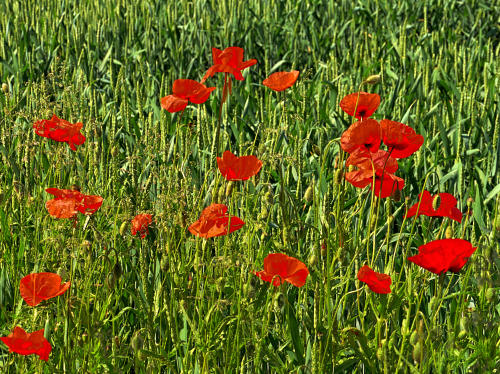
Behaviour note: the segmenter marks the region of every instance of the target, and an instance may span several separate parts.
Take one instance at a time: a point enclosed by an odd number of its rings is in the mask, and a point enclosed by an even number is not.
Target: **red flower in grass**
[[[294,285],[294,286],[301,287],[305,284],[309,271],[304,263],[295,258],[287,256],[286,254],[278,253],[274,254],[269,254],[264,260],[264,269],[265,270],[253,273],[264,281],[271,282],[276,287],[280,285],[285,281]]]
[[[209,238],[226,235],[242,228],[245,223],[239,218],[235,216],[229,216],[227,213],[228,207],[222,204],[212,204],[203,210],[198,220],[188,227],[189,231],[194,235],[205,238]]]
[[[390,286],[392,281],[390,276],[382,273],[378,273],[373,271],[369,266],[365,265],[358,271],[357,278],[361,281],[367,284],[371,291],[381,294],[386,294],[391,293]]]
[[[449,271],[456,273],[458,273],[478,247],[472,247],[471,243],[462,239],[442,239],[433,241],[419,247],[418,249],[419,253],[416,255],[408,258],[408,260],[433,273],[440,274]]]
[[[217,88],[215,87],[207,87],[203,84],[190,79],[178,79],[174,81],[172,89],[173,94],[161,98],[161,107],[172,113],[184,110],[189,102],[196,104],[203,104],[209,97],[211,92]]]
[[[51,139],[60,142],[66,142],[74,152],[76,149],[76,145],[82,145],[86,139],[84,135],[79,132],[83,126],[82,122],[78,122],[73,124],[63,119],[58,118],[55,114],[50,120],[43,120],[35,122],[33,126],[37,135]]]
[[[448,193],[443,193],[433,196],[425,189],[422,194],[419,194],[419,201],[421,198],[420,207],[418,202],[409,208],[406,217],[412,217],[416,215],[424,215],[432,217],[447,217],[460,223],[462,219],[462,212],[456,207],[457,201],[455,197]],[[439,205],[436,210],[433,207],[433,202],[437,197],[439,195]]]
[[[229,151],[225,151],[222,158],[217,157],[217,161],[218,167],[221,173],[227,181],[247,180],[258,173],[262,166],[262,162],[254,155],[237,157]]]
[[[244,50],[239,47],[228,47],[222,51],[216,48],[212,48],[213,64],[206,72],[201,82],[205,82],[208,78],[213,76],[216,72],[222,72],[232,74],[236,80],[244,80],[241,71],[257,63],[257,59],[254,59],[243,61]]]
[[[398,168],[397,161],[391,157],[388,152],[382,150],[372,153],[365,149],[359,148],[352,153],[346,162],[346,166],[354,165],[357,169],[346,173],[345,178],[349,183],[358,188],[363,188],[373,183],[373,180],[375,179],[375,193],[377,197],[385,198],[391,195],[396,189],[401,190],[404,186],[404,180],[393,174]],[[375,172],[375,178],[373,177]]]
[[[44,273],[32,273],[22,278],[20,282],[20,294],[29,306],[35,306],[44,300],[47,300],[61,295],[67,291],[70,286],[70,282],[62,283],[62,279],[58,274],[46,272]]]
[[[46,207],[50,215],[56,218],[74,218],[78,212],[86,215],[90,215],[96,212],[102,204],[103,198],[99,196],[91,195],[85,195],[76,190],[69,190],[53,188],[49,188],[45,191],[55,196],[55,198],[46,202]]]
[[[148,227],[152,222],[152,215],[150,214],[139,214],[134,217],[131,222],[131,232],[134,237],[138,232],[140,235],[141,239],[145,238],[145,236],[149,233],[148,228]]]
[[[359,100],[358,97],[358,93],[353,93],[346,96],[341,100],[340,105],[341,109],[345,112],[351,116],[354,116],[354,111],[356,107],[356,113],[355,117],[359,120],[364,120],[369,117],[375,112],[378,107],[380,103],[380,97],[378,94],[374,94],[363,92],[359,92]]]
[[[282,91],[294,85],[299,75],[299,71],[295,70],[290,72],[276,72],[272,74],[263,81],[263,85],[264,85],[271,89],[275,91]]]
[[[20,327],[15,327],[13,331],[6,337],[0,337],[0,340],[9,347],[9,352],[14,352],[23,355],[37,354],[41,360],[48,361],[49,356],[52,349],[51,345],[44,336],[44,329],[39,330],[32,333],[28,333]]]
[[[424,137],[418,134],[410,127],[404,124],[385,119],[380,121],[380,125],[382,133],[382,140],[391,150],[391,157],[399,159],[408,157],[419,149],[424,141]]]
[[[350,153],[354,152],[358,148],[369,150],[371,152],[376,152],[379,148],[381,140],[381,131],[379,123],[375,120],[371,119],[367,119],[367,120],[355,122],[341,135],[341,147],[345,152]]]

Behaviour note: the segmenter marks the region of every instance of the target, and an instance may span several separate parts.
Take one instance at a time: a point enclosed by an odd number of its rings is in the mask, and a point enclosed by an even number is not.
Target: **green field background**
[[[492,372],[499,367],[498,241],[500,229],[499,194],[499,1],[194,1],[0,0],[0,81],[7,84],[0,96],[0,334],[6,337],[16,324],[31,332],[43,328],[53,348],[48,362],[9,353],[5,345],[0,346],[0,373],[112,373],[357,372]],[[353,122],[339,107],[340,100],[371,74],[381,74],[380,84],[362,89],[380,94],[381,104],[373,117],[404,122],[426,138],[419,152],[399,162],[398,175],[406,180],[401,202],[381,201],[377,220],[370,219],[370,192],[335,182],[340,135]],[[170,94],[174,79],[201,79],[212,63],[212,46],[221,49],[231,46],[243,47],[246,59],[256,58],[259,63],[243,71],[245,81],[233,81],[233,91],[222,112],[221,146],[241,155],[254,154],[265,163],[258,177],[229,185],[219,174],[212,152],[223,81],[221,74],[207,80],[207,86],[218,86],[205,105],[189,105],[182,117],[161,110],[159,98]],[[404,260],[421,245],[443,235],[448,226],[455,237],[463,237],[479,248],[460,274],[435,277]],[[83,193],[103,196],[104,204],[88,223],[82,217],[75,229],[68,221],[52,219],[45,208],[48,187],[67,188],[77,184]],[[251,272],[260,269],[266,254],[280,251],[307,263],[311,273],[304,288],[274,287],[260,282]],[[247,223],[242,230],[228,236],[207,240],[193,237],[185,228],[212,202],[224,203]],[[464,216],[462,224],[424,217],[404,223],[405,206],[415,203],[423,187],[433,193],[453,193]],[[26,274],[44,271],[55,272],[73,283],[68,294],[32,308],[19,295],[19,280]],[[74,152],[66,145],[36,136],[32,123],[53,115],[82,124],[87,141]],[[392,270],[393,291],[389,296],[366,292],[355,276],[373,250],[378,271]],[[279,96],[261,83],[273,71],[300,70],[297,84]],[[138,213],[153,213],[155,225],[145,240],[131,237],[128,222]],[[303,198],[309,188],[313,198]]]

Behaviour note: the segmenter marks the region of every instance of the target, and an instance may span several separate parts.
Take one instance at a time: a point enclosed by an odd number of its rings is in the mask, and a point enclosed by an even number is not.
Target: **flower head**
[[[189,231],[194,235],[205,238],[208,238],[226,235],[242,228],[245,223],[239,218],[235,216],[229,216],[227,213],[228,207],[222,204],[212,204],[203,210],[198,220],[188,227]]]
[[[96,212],[102,204],[103,198],[99,196],[91,195],[85,195],[76,190],[69,190],[53,188],[49,188],[45,190],[56,197],[46,202],[46,207],[50,215],[56,218],[74,218],[78,212],[79,212],[85,215],[90,215]]]
[[[276,287],[280,285],[285,281],[294,285],[294,286],[301,287],[305,284],[309,271],[304,263],[297,259],[281,253],[277,253],[273,254],[269,254],[264,260],[264,270],[254,273],[265,282],[271,282]]]
[[[82,122],[78,122],[73,124],[63,119],[58,118],[55,114],[50,120],[43,120],[35,122],[33,126],[37,135],[51,139],[60,142],[66,142],[74,152],[76,149],[76,145],[82,145],[86,139],[84,135],[79,132],[83,126]]]
[[[380,125],[382,133],[382,140],[391,150],[391,157],[398,159],[401,158],[406,158],[418,150],[422,145],[424,141],[423,136],[418,134],[410,127],[404,124],[394,121],[385,119],[380,121]]]
[[[349,127],[341,136],[341,147],[345,152],[350,153],[354,152],[358,148],[369,150],[371,152],[376,152],[379,148],[381,140],[381,131],[379,123],[376,120],[370,119],[356,122]]]
[[[357,278],[361,281],[367,284],[370,289],[374,292],[381,294],[386,294],[391,293],[390,286],[392,281],[390,276],[382,273],[378,273],[373,271],[369,266],[365,265],[358,271]]]
[[[134,217],[131,222],[131,232],[134,237],[138,232],[142,240],[149,233],[148,228],[148,227],[152,222],[152,215],[150,214],[139,214]]]
[[[63,294],[70,288],[70,282],[62,283],[62,279],[58,274],[47,272],[43,273],[32,273],[22,278],[20,282],[20,294],[29,306],[36,306],[41,302]]]
[[[184,110],[189,102],[196,104],[203,104],[209,97],[211,92],[217,88],[215,87],[207,87],[203,84],[190,79],[178,79],[174,81],[172,89],[173,94],[161,98],[161,107],[172,113]]]
[[[52,349],[51,344],[44,338],[44,329],[39,330],[32,333],[26,333],[26,331],[20,327],[15,327],[13,331],[6,337],[0,337],[0,340],[9,347],[9,352],[14,352],[23,355],[37,354],[41,360],[48,361],[49,356]]]
[[[221,173],[228,181],[247,180],[258,173],[262,166],[262,162],[254,155],[237,157],[229,151],[225,151],[222,158],[217,157],[217,161],[218,167]]]
[[[272,74],[263,81],[263,85],[264,85],[271,89],[275,91],[282,91],[294,85],[299,75],[299,71],[295,70],[290,72],[276,72]]]
[[[406,217],[412,217],[416,215],[424,215],[432,217],[447,217],[460,223],[462,219],[462,212],[456,207],[457,201],[455,197],[448,193],[441,193],[435,196],[432,196],[429,191],[425,190],[419,195],[420,207],[418,202],[409,208]],[[436,210],[433,207],[433,202],[437,197],[439,196],[440,203]]]
[[[378,107],[380,103],[380,97],[378,94],[374,94],[363,92],[359,92],[359,100],[358,97],[358,92],[347,95],[340,101],[340,106],[342,110],[351,116],[354,116],[354,111],[356,107],[356,113],[355,118],[362,121],[371,116],[375,112]]]
[[[239,47],[228,47],[222,51],[216,48],[212,48],[213,64],[206,72],[201,82],[205,82],[208,78],[213,76],[216,72],[222,72],[232,74],[236,80],[244,80],[241,71],[257,63],[257,59],[254,59],[243,61],[244,50]]]
[[[462,239],[442,239],[433,241],[419,247],[418,249],[419,253],[416,255],[408,258],[408,260],[435,274],[440,274],[449,271],[456,273],[458,273],[467,262],[470,257],[478,247],[472,247],[471,243]]]

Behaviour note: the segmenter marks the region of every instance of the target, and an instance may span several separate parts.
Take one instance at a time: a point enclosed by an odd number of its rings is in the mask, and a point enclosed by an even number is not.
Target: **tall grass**
[[[315,372],[492,372],[499,364],[498,242],[500,225],[498,62],[500,39],[495,4],[484,1],[250,1],[246,3],[225,0],[188,2],[12,0],[0,3],[0,81],[8,84],[8,92],[0,95],[0,336],[5,336],[18,324],[30,332],[44,327],[53,350],[48,363],[0,350],[0,370],[7,373],[30,372]],[[339,168],[339,137],[351,121],[337,106],[342,97],[354,91],[367,75],[380,73],[383,81],[372,89],[383,98],[375,116],[407,123],[426,138],[422,149],[401,164],[398,174],[406,180],[402,202],[382,201],[377,223],[369,219],[370,194],[334,180]],[[246,58],[258,58],[258,64],[244,71],[245,81],[233,83],[233,93],[224,107],[221,136],[223,148],[259,157],[265,163],[262,172],[250,182],[234,184],[230,192],[211,155],[223,82],[217,75],[209,82],[219,87],[205,105],[188,107],[182,119],[159,108],[159,98],[170,93],[175,78],[200,79],[211,64],[211,47],[244,47]],[[459,275],[434,276],[405,261],[423,243],[443,236],[448,225],[454,236],[469,239],[478,249]],[[69,188],[74,183],[85,193],[104,196],[104,206],[86,223],[82,219],[75,229],[65,220],[51,219],[45,208],[47,187]],[[262,269],[263,258],[270,252],[284,252],[307,263],[312,274],[303,288],[261,284],[251,271]],[[202,241],[185,230],[212,201],[225,204],[247,223],[242,230],[225,237]],[[453,193],[465,215],[462,224],[423,217],[404,221],[405,207],[416,202],[425,180],[428,191]],[[73,282],[69,294],[32,308],[23,303],[18,291],[20,277],[37,271],[52,271]],[[87,142],[74,153],[66,145],[35,136],[32,123],[54,114],[71,121],[83,121]],[[368,260],[391,274],[394,281],[391,295],[374,295],[356,279],[357,270]],[[302,71],[297,84],[280,97],[260,84],[270,72],[293,69]],[[136,213],[152,213],[156,226],[145,239],[132,238],[127,223]],[[310,186],[313,199],[303,199]]]

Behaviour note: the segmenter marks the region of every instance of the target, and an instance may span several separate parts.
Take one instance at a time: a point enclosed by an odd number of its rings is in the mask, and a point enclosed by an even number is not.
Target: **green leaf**
[[[300,364],[304,364],[304,349],[302,340],[299,333],[298,323],[293,310],[290,300],[288,300],[287,307],[288,311],[287,315],[288,319],[288,327],[294,348],[294,352],[299,363]]]

